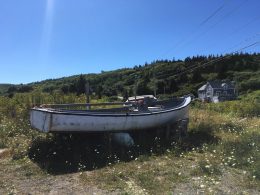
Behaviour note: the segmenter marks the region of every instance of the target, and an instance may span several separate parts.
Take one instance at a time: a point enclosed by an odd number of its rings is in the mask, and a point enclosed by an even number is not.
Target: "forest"
[[[107,97],[114,97],[121,96],[125,98],[135,94],[139,95],[144,94],[152,94],[163,97],[168,96],[178,96],[192,93],[196,96],[198,88],[207,81],[212,80],[221,80],[226,79],[235,81],[237,89],[241,95],[248,92],[260,89],[260,54],[255,53],[253,54],[241,53],[232,55],[216,56],[212,55],[206,56],[198,56],[188,57],[183,60],[156,60],[148,64],[140,65],[136,65],[132,68],[126,68],[110,71],[102,71],[98,74],[85,74],[77,75],[55,79],[50,79],[42,81],[25,84],[15,85],[0,84],[0,95],[11,97],[16,93],[36,92],[69,94],[71,93],[79,95],[85,92],[85,85],[87,81],[90,85],[90,91],[92,95],[98,98]]]

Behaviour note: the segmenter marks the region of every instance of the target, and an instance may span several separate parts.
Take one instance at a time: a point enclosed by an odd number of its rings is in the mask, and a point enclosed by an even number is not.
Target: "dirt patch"
[[[39,169],[39,167],[28,160],[22,162],[14,162],[10,159],[4,158],[6,159],[0,159],[0,173],[1,177],[0,186],[0,194],[48,194],[52,195],[61,194],[94,194],[98,195],[105,194],[118,194],[118,192],[110,192],[96,188],[95,186],[91,186],[85,185],[81,182],[79,180],[81,173],[76,173],[60,175],[51,175],[46,173]]]
[[[10,157],[11,153],[11,150],[7,148],[3,148],[5,149],[0,149],[0,159],[3,158],[1,159],[5,158]]]
[[[189,182],[177,184],[175,190],[174,188],[173,194],[184,194],[182,195],[189,194],[227,194],[231,195],[236,194],[246,194],[259,195],[260,191],[256,189],[255,190],[255,186],[251,186],[252,184],[248,182],[248,181],[247,177],[249,176],[241,171],[236,170],[228,169],[221,176],[217,177],[210,177],[205,175],[193,177],[189,180]]]

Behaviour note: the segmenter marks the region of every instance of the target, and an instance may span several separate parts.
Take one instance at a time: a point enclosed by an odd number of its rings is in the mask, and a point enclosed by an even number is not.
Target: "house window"
[[[212,88],[209,87],[207,90],[207,94],[206,92],[207,96],[210,96],[212,91]]]
[[[227,95],[227,91],[225,91],[222,93],[226,96]]]
[[[228,86],[226,83],[222,83],[222,85],[221,86],[225,89],[223,90],[227,90]]]

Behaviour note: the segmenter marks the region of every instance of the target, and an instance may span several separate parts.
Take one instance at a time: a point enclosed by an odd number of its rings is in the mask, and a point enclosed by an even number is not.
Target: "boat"
[[[59,132],[84,132],[88,133],[95,132],[114,132],[118,133],[123,132],[128,132],[134,130],[139,130],[150,129],[174,123],[185,120],[188,121],[188,108],[191,101],[191,96],[177,97],[167,100],[158,100],[154,97],[149,95],[147,96],[139,96],[131,97],[125,102],[86,104],[48,104],[35,107],[30,110],[30,122],[32,127],[42,132],[58,133]],[[110,106],[110,108],[101,108],[99,107]]]

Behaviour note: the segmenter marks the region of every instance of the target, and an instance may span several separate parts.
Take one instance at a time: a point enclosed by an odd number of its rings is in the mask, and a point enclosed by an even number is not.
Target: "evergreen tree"
[[[96,93],[97,93],[98,99],[101,99],[102,97],[103,89],[102,85],[98,85]]]
[[[77,82],[77,86],[76,84],[77,90],[77,95],[79,95],[83,93],[85,93],[85,89],[86,81],[85,77],[81,74]]]
[[[149,84],[144,80],[142,79],[138,82],[136,91],[137,95],[141,95],[150,94],[153,92],[148,88],[147,84]]]
[[[191,81],[194,82],[199,82],[203,80],[203,77],[202,77],[199,69],[195,69],[192,74],[192,76]]]
[[[129,95],[128,94],[128,90],[124,88],[123,93],[123,97],[125,101],[128,99]]]

